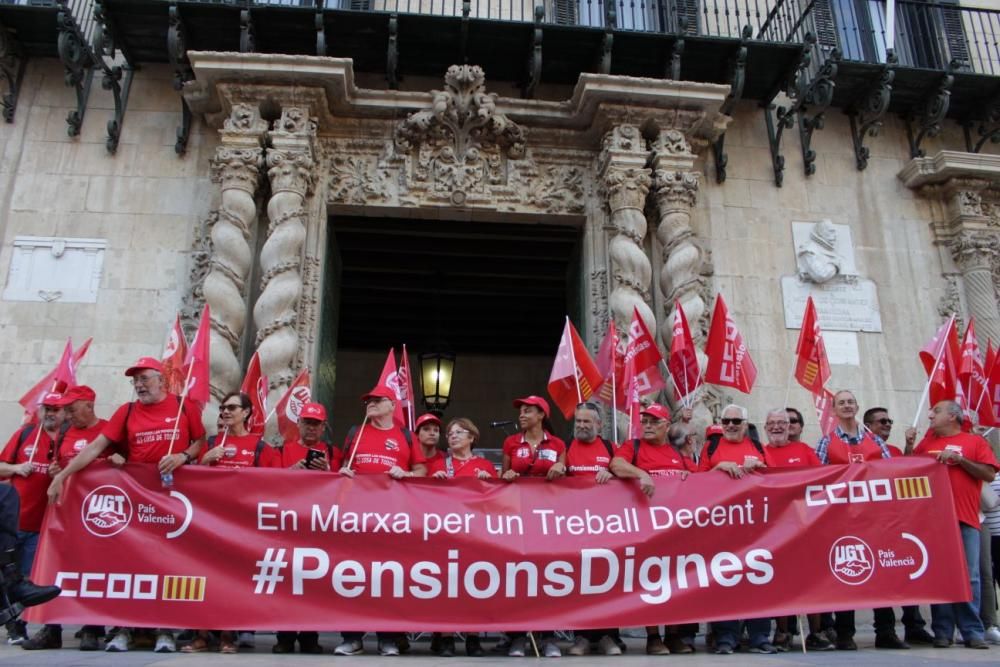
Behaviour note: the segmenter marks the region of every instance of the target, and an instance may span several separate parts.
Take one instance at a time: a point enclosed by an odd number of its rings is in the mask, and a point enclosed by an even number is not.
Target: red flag
[[[642,431],[640,422],[642,405],[641,402],[641,395],[639,390],[640,382],[638,377],[634,372],[634,365],[628,362],[625,366],[625,378],[624,382],[625,390],[625,402],[622,404],[629,417],[629,438],[634,439],[642,437]]]
[[[168,333],[162,356],[163,374],[169,393],[179,394],[183,393],[185,376],[185,362],[188,352],[188,347],[178,314]]]
[[[930,385],[929,394],[931,407],[943,400],[955,400],[958,394],[957,366],[959,355],[959,349],[955,324],[955,316],[953,315],[937,331],[934,336],[922,349],[918,354],[928,376]]]
[[[605,336],[600,346],[596,360],[596,364],[602,378],[602,383],[599,388],[598,397],[606,403],[615,405],[617,409],[625,411],[627,408],[624,387],[624,348],[612,318]]]
[[[656,343],[638,309],[634,308],[633,316],[629,331],[629,338],[626,348],[623,363],[626,380],[630,378],[636,383],[635,390],[641,397],[665,388],[665,382],[658,366],[663,360]],[[628,387],[627,380],[623,386]]]
[[[835,429],[837,420],[833,410],[833,404],[834,394],[823,387],[819,393],[813,393],[813,399],[822,436],[827,435]]]
[[[992,372],[996,359],[996,354],[992,346],[992,342],[989,338],[985,358],[984,369],[986,374],[988,378]]]
[[[400,363],[401,365],[398,374],[398,385],[401,398],[400,403],[406,419],[407,428],[412,431],[414,426],[415,419],[416,401],[415,395],[413,389],[412,377],[406,345],[404,343]]]
[[[567,419],[571,417],[577,404],[590,398],[602,381],[601,373],[575,328],[567,317],[548,382],[548,393]]]
[[[814,303],[810,295],[807,300],[796,351],[797,358],[795,371],[794,375],[799,384],[814,395],[822,393],[824,387],[831,374],[830,368]]]
[[[27,420],[33,418],[46,394],[53,391],[63,391],[76,385],[76,372],[92,341],[92,338],[88,338],[83,345],[74,352],[72,348],[72,341],[68,339],[59,362],[56,366],[21,397],[19,401],[25,411]]]
[[[675,398],[683,402],[700,386],[701,379],[696,350],[684,311],[679,302],[675,300],[675,311],[668,368],[673,378]]]
[[[311,382],[308,368],[303,368],[279,401],[275,409],[277,417],[278,429],[284,441],[289,442],[297,440],[299,436],[298,425],[299,415],[304,404],[311,401]]]
[[[249,433],[257,435],[263,435],[266,429],[267,407],[267,397],[269,386],[268,376],[262,374],[259,356],[259,352],[255,351],[248,366],[247,372],[241,386],[240,391],[250,397],[253,409],[248,425]]]
[[[965,395],[967,411],[978,413],[978,421],[980,425],[993,425],[994,421],[993,410],[988,384],[988,380],[975,331],[974,318],[970,318],[961,347],[961,355],[958,371],[959,386]]]
[[[211,316],[207,302],[203,309],[199,325],[185,359],[184,365],[185,375],[187,379],[187,397],[201,405],[205,405],[210,399],[210,389],[209,385],[210,373],[210,338]]]
[[[380,377],[376,386],[383,386],[389,388],[396,396],[394,413],[393,418],[394,423],[401,428],[405,428],[407,424],[403,409],[403,391],[400,385],[400,379],[395,360],[394,348],[390,348],[389,352]]]
[[[709,358],[705,374],[706,381],[713,384],[732,387],[746,394],[751,392],[757,374],[757,370],[741,334],[730,317],[722,295],[718,294],[716,300],[705,352]]]

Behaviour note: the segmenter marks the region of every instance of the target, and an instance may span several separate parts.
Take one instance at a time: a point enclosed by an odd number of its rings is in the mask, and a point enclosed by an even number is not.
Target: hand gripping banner
[[[417,631],[422,630],[528,630],[540,627],[579,628],[652,625],[971,599],[946,467],[928,458],[903,458],[858,465],[769,471],[735,480],[719,472],[657,478],[654,498],[645,498],[633,481],[596,484],[590,479],[496,481],[427,479],[396,481],[382,475],[349,479],[310,471],[181,469],[173,489],[162,489],[154,466],[130,465],[121,471],[99,463],[72,478],[60,505],[49,508],[33,575],[36,582],[60,584],[63,596],[31,611],[35,621],[151,627]]]

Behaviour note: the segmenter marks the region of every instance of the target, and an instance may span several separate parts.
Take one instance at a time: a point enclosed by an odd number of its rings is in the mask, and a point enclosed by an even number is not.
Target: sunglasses
[[[225,405],[220,405],[219,409],[220,413],[226,411],[234,411],[242,408],[243,406],[240,404],[223,404]]]
[[[803,423],[802,420],[796,418],[793,418],[789,419],[789,424],[795,424],[800,425]]]
[[[726,426],[731,425],[735,425],[737,426],[742,425],[745,420],[741,418],[723,418],[719,421],[721,421],[722,425]]]
[[[880,418],[873,421],[880,423],[880,424],[889,426],[893,425],[894,421],[890,418]]]

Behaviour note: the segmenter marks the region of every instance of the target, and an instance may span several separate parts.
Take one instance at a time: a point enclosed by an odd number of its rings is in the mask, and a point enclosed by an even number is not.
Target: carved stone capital
[[[673,209],[682,208],[691,209],[695,204],[700,178],[700,173],[689,171],[671,171],[659,169],[654,172],[654,185],[656,201],[661,212]]]
[[[960,232],[948,241],[948,247],[959,267],[965,272],[976,270],[991,270],[1000,255],[1000,235],[990,232],[965,230]]]
[[[213,182],[219,183],[222,190],[235,188],[246,192],[253,196],[256,192],[260,176],[260,170],[263,165],[263,148],[242,148],[223,145],[218,147],[211,163],[211,175]]]
[[[603,182],[607,197],[607,203],[612,213],[625,208],[642,210],[652,182],[648,168],[622,168],[612,167],[603,174]]]
[[[292,140],[315,137],[317,128],[317,119],[310,116],[309,107],[293,106],[283,106],[280,118],[276,120],[271,131],[272,140]]]
[[[317,178],[315,164],[310,150],[282,150],[275,147],[267,151],[266,161],[272,193],[276,194],[280,192],[292,192],[304,198],[313,192]]]
[[[257,141],[267,130],[269,125],[261,116],[259,108],[256,104],[246,103],[234,103],[231,108],[230,115],[224,120],[221,132],[224,142],[228,136],[237,137],[250,137]]]

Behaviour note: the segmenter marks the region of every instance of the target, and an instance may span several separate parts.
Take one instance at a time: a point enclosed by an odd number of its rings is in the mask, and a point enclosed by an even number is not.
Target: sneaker
[[[129,635],[127,631],[121,629],[114,637],[111,641],[107,642],[105,649],[106,652],[127,652],[129,649]]]
[[[255,634],[252,632],[244,631],[238,633],[237,642],[237,646],[241,648],[255,648]]]
[[[812,651],[828,651],[835,650],[835,646],[821,633],[811,634],[806,637],[805,645],[807,650]]]
[[[876,635],[875,646],[882,649],[908,649],[911,647],[899,638],[895,633],[888,633],[886,634]]]
[[[507,655],[510,657],[524,657],[526,648],[527,640],[525,636],[520,636],[511,640]]]
[[[665,642],[670,654],[690,654],[694,652],[694,648],[692,646],[685,642],[683,638],[677,635],[669,634],[667,637]]]
[[[977,638],[975,639],[966,640],[964,644],[966,648],[975,649],[989,649],[988,643],[982,639]]]
[[[922,628],[911,630],[906,630],[904,640],[910,644],[918,644],[933,645],[934,641],[934,636]]]
[[[465,638],[465,646],[466,654],[470,657],[483,657],[485,653],[481,645],[480,637],[475,634],[468,634]]]
[[[542,647],[542,653],[544,657],[551,658],[558,658],[562,656],[562,653],[559,647],[554,641],[550,640],[544,643]]]
[[[380,656],[399,656],[400,652],[399,648],[395,640],[389,639],[378,642],[378,648]]]
[[[622,650],[620,648],[611,636],[605,635],[600,640],[598,643],[598,651],[604,655],[611,656],[617,656],[622,654]]]
[[[782,632],[776,631],[773,638],[772,643],[778,652],[789,652],[792,647],[792,634],[787,632]]]
[[[575,638],[573,645],[567,651],[568,655],[573,656],[582,656],[587,655],[590,651],[590,641],[585,637],[580,635]]]
[[[749,650],[750,653],[759,654],[774,654],[779,653],[775,646],[768,642],[763,643],[752,647]]]
[[[271,652],[274,654],[285,654],[294,653],[295,648],[294,641],[292,642],[278,642],[272,647]]]
[[[79,651],[95,651],[99,650],[99,640],[97,634],[90,632],[82,632],[80,638]]]
[[[733,646],[727,642],[717,642],[715,646],[714,653],[721,655],[729,655],[733,654],[734,650]]]
[[[24,641],[21,644],[22,649],[31,650],[62,649],[61,627],[58,631],[46,626],[42,626],[31,638]]]
[[[821,634],[823,634],[828,641],[835,644],[838,638],[837,632],[834,627],[830,627],[825,629],[821,630]]]
[[[176,652],[176,644],[173,635],[170,633],[161,633],[157,635],[154,652],[159,653],[172,653]]]
[[[659,635],[654,635],[647,637],[646,646],[646,655],[666,655],[670,652],[667,647],[663,642]]]
[[[334,655],[352,656],[362,654],[364,651],[362,640],[348,640],[343,642],[334,649]]]
[[[985,630],[984,635],[984,639],[988,642],[992,644],[1000,644],[1000,629],[996,626],[990,626]]]
[[[837,640],[835,644],[836,650],[841,651],[857,651],[858,647],[852,638],[843,638]]]
[[[27,639],[27,627],[25,623],[20,621],[14,621],[6,625],[7,633],[7,644],[12,645],[19,645]]]
[[[449,658],[455,656],[455,641],[453,636],[450,636],[441,638],[438,655],[441,657]]]

